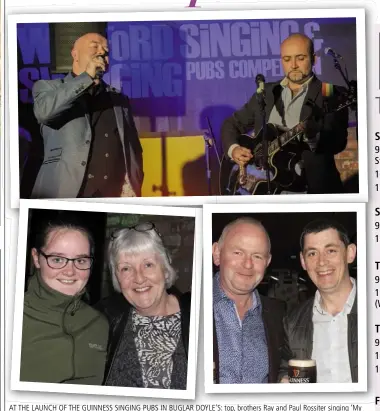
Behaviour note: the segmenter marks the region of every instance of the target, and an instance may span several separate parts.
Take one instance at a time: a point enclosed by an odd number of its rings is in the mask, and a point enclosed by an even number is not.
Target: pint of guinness
[[[311,359],[305,360],[291,359],[288,363],[288,375],[290,383],[316,383],[317,378],[316,371],[316,361]]]

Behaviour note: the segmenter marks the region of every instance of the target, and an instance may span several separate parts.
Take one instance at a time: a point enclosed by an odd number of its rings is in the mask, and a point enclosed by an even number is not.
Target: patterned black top
[[[132,315],[132,327],[136,349],[142,373],[143,385],[146,388],[163,388],[168,389],[171,385],[171,379],[173,368],[173,356],[181,337],[181,314],[180,312],[167,316],[141,316],[133,308]]]

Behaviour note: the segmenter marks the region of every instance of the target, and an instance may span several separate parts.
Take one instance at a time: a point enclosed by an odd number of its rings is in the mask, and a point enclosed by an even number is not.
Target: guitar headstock
[[[357,94],[349,91],[343,95],[339,100],[338,103],[339,103],[332,111],[332,112],[336,112],[348,107],[352,106],[356,106],[357,102]]]

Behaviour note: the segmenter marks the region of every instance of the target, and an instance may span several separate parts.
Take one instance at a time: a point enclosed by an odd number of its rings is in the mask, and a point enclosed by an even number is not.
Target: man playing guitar
[[[265,84],[265,114],[266,122],[280,127],[284,130],[289,130],[305,120],[303,132],[293,139],[291,143],[283,148],[294,150],[297,146],[300,151],[300,160],[294,172],[303,176],[305,181],[304,190],[292,190],[289,186],[289,191],[298,191],[312,194],[339,193],[343,191],[342,183],[334,159],[334,155],[344,150],[347,144],[348,110],[346,106],[342,109],[335,111],[338,99],[342,94],[342,88],[326,83],[322,83],[313,72],[313,67],[316,61],[313,42],[310,38],[300,33],[290,35],[281,43],[281,59],[285,78],[280,82]],[[247,103],[223,123],[221,135],[224,151],[227,157],[240,166],[245,166],[254,159],[250,148],[238,144],[238,137],[251,129],[258,135],[262,127],[262,112],[256,92]]]

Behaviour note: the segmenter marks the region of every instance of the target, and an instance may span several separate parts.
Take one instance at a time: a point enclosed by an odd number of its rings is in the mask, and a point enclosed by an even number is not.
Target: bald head
[[[296,33],[292,34],[284,40],[281,44],[281,49],[287,46],[290,42],[290,44],[294,43],[301,44],[305,45],[309,53],[309,56],[314,56],[314,45],[312,40],[307,36],[301,33]]]
[[[219,267],[220,277],[220,285],[228,297],[236,301],[243,297],[245,298],[250,296],[252,292],[262,280],[266,270],[271,260],[269,236],[261,223],[255,219],[249,218],[240,218],[227,225],[224,230],[218,242],[213,244],[213,260],[215,265]]]
[[[86,33],[77,39],[74,44],[71,53],[73,60],[73,72],[78,75],[85,71],[90,61],[96,56],[101,56],[108,55],[108,46],[107,39],[101,35],[97,33]],[[108,57],[106,57],[106,61],[108,65]]]
[[[86,43],[91,42],[98,42],[107,44],[107,41],[104,36],[101,35],[97,33],[87,33],[75,40],[73,47],[73,50],[76,49],[83,47]]]
[[[219,239],[218,244],[220,248],[222,247],[224,242],[228,236],[230,232],[237,229],[239,232],[240,226],[253,226],[259,230],[263,233],[267,240],[268,247],[269,253],[271,248],[271,244],[269,236],[265,228],[260,221],[250,217],[241,217],[231,222],[225,226]]]

